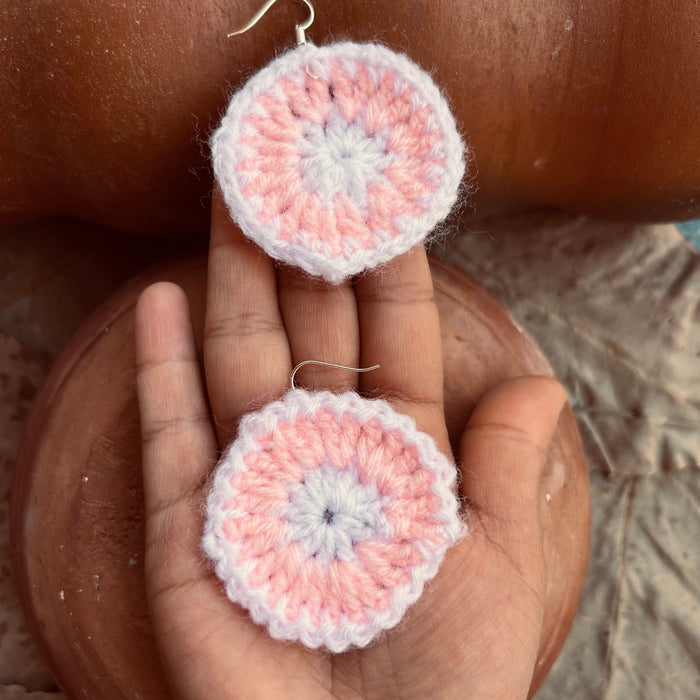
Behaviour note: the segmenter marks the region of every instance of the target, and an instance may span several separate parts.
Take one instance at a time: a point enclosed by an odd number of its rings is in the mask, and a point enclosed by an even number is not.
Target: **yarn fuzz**
[[[256,624],[266,625],[273,638],[300,641],[309,648],[323,647],[338,653],[352,646],[364,647],[382,630],[394,627],[437,571],[447,549],[465,532],[455,494],[456,468],[439,450],[430,436],[418,431],[412,418],[397,413],[383,400],[367,400],[352,392],[339,395],[328,392],[311,393],[296,388],[277,401],[242,419],[237,439],[229,446],[216,470],[208,501],[203,546],[231,600],[247,608]]]
[[[245,233],[271,256],[335,283],[392,259],[424,239],[454,206],[465,167],[464,148],[450,110],[432,78],[405,56],[375,44],[336,43],[320,48],[307,43],[279,57],[256,75],[233,96],[223,121],[211,139],[214,172],[231,215]]]

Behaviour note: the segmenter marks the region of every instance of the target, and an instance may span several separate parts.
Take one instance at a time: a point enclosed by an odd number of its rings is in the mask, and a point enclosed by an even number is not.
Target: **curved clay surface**
[[[165,265],[130,282],[88,320],[64,351],[36,402],[27,428],[17,470],[12,525],[14,563],[18,584],[28,620],[62,688],[72,697],[97,700],[146,697],[155,699],[168,697],[149,623],[143,577],[143,513],[138,412],[134,379],[133,312],[138,293],[152,281],[169,279],[183,286],[189,296],[197,334],[200,340],[204,314],[206,262],[202,256]],[[431,262],[443,332],[446,410],[450,435],[455,444],[474,404],[489,387],[510,376],[553,373],[537,346],[495,299],[470,278],[443,263]],[[539,686],[560,651],[576,611],[586,571],[590,531],[590,509],[587,468],[573,414],[567,408],[560,419],[542,485],[546,506],[543,516],[545,554],[548,574],[547,601],[542,640],[530,692]]]

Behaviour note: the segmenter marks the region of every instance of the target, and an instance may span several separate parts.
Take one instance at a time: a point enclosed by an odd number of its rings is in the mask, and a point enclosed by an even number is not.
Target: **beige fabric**
[[[674,226],[630,226],[548,214],[482,220],[472,231],[452,241],[444,258],[474,275],[499,297],[535,338],[567,388],[582,434],[591,473],[593,528],[590,566],[580,608],[564,650],[536,697],[540,700],[568,698],[644,699],[700,697],[700,409],[700,256],[679,234]]]

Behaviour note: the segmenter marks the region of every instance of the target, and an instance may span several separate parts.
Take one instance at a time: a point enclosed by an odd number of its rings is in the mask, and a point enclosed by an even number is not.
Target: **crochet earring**
[[[237,435],[217,466],[209,496],[203,546],[232,601],[246,607],[255,623],[267,626],[270,635],[281,640],[298,640],[310,648],[324,647],[333,652],[365,646],[381,631],[393,627],[421,594],[425,583],[435,575],[447,550],[466,530],[461,520],[455,490],[456,470],[429,435],[418,431],[412,418],[396,413],[386,401],[365,399],[354,393],[309,392],[295,387],[294,376],[300,367],[311,362],[346,369],[352,368],[309,360],[297,366],[291,376],[292,389],[284,397],[241,419]]]
[[[220,126],[211,139],[214,172],[231,215],[243,232],[271,256],[335,283],[394,258],[421,241],[448,215],[456,200],[465,167],[464,148],[448,105],[430,76],[408,58],[377,44],[339,43],[318,47],[306,42],[305,33],[314,18],[312,3],[304,0],[311,13],[306,23],[296,26],[298,47],[281,55],[253,77],[233,97]],[[241,34],[254,26],[276,0],[269,0],[245,27],[229,35]]]
[[[203,546],[231,600],[247,608],[255,622],[266,626],[273,637],[340,652],[353,645],[364,647],[381,631],[396,624],[436,572],[448,547],[464,532],[455,495],[456,470],[428,435],[418,431],[412,418],[396,413],[386,401],[364,399],[356,393],[307,392],[294,386],[294,375],[303,363],[292,372],[292,389],[284,397],[241,419],[236,439],[226,450],[216,470],[208,500]],[[319,48],[306,43],[304,32],[313,20],[313,6],[304,0],[312,14],[297,30],[298,47],[273,61],[235,94],[212,141],[213,168],[231,215],[244,233],[272,256],[334,283],[387,261],[423,240],[453,206],[464,170],[464,150],[449,109],[432,79],[408,59],[376,44],[339,43]],[[251,28],[276,0],[270,0],[238,34]]]

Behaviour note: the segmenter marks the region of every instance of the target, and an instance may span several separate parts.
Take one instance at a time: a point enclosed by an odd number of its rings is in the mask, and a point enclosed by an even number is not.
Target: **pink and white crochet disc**
[[[355,273],[388,261],[424,239],[454,206],[465,167],[463,145],[447,104],[430,77],[406,57],[375,44],[340,43],[318,48],[308,43],[280,57],[254,76],[233,98],[212,142],[213,168],[231,215],[243,231],[270,255],[337,284]]]
[[[357,394],[310,393],[298,389],[241,420],[238,438],[230,445],[217,468],[209,497],[203,546],[231,600],[246,607],[257,624],[266,625],[273,638],[300,641],[310,649],[322,646],[334,652],[368,644],[381,630],[393,627],[435,574],[447,550],[464,532],[454,491],[456,470],[429,436],[416,430],[414,420],[396,413],[385,401],[361,399]]]

